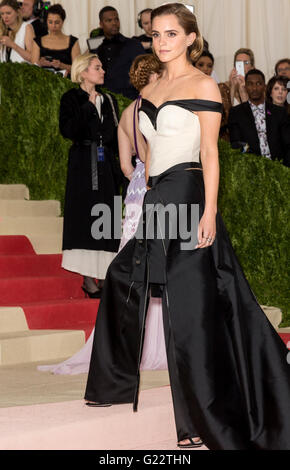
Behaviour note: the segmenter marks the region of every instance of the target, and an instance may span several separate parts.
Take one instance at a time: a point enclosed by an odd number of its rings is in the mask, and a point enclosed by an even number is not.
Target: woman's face
[[[271,97],[273,101],[273,104],[275,104],[279,106],[284,106],[284,104],[287,98],[288,91],[283,84],[281,84],[278,82],[277,81],[273,87],[271,94]]]
[[[91,62],[88,68],[82,73],[82,77],[84,81],[90,84],[98,85],[102,85],[104,82],[104,77],[105,73],[102,67],[102,64],[99,59],[95,58]]]
[[[61,17],[57,14],[49,14],[47,20],[47,24],[49,33],[51,33],[55,34],[61,32],[63,25],[63,21]]]
[[[172,14],[168,15],[162,15],[154,18],[152,25],[152,29],[153,47],[156,54],[161,62],[166,63],[176,59],[184,55],[186,55],[188,46],[192,44],[196,38],[196,34],[194,33],[187,35],[184,30],[180,25],[176,16]]]
[[[199,58],[199,60],[195,63],[195,67],[197,68],[207,75],[211,76],[213,69],[213,63],[210,57],[204,56],[203,56]]]
[[[4,6],[0,8],[0,12],[1,18],[3,22],[6,27],[12,27],[16,22],[18,17],[18,13],[14,9],[9,6]]]
[[[277,69],[277,75],[286,77],[287,78],[290,80],[290,64],[287,62],[283,62],[281,63],[280,63]]]
[[[146,35],[151,36],[152,29],[151,22],[151,13],[149,12],[144,12],[141,16],[141,21],[142,27],[144,30],[146,34]]]

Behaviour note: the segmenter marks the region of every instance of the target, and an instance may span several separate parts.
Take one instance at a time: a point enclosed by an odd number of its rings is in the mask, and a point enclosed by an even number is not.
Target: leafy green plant
[[[38,67],[25,64],[9,64],[0,64],[0,78],[1,94],[0,117],[0,183],[24,183],[29,187],[31,199],[56,199],[61,201],[63,207],[67,169],[68,152],[72,141],[64,140],[59,131],[59,109],[61,96],[69,89],[77,86],[70,81]],[[120,95],[115,95],[118,101],[120,112],[130,104],[130,100]]]
[[[289,169],[280,164],[254,155],[241,154],[224,141],[219,141],[221,176],[219,199],[219,208],[224,220],[235,250],[253,291],[261,304],[277,306],[281,308],[283,313],[283,326],[290,326],[289,274],[289,212],[290,200],[289,196],[290,176]],[[59,132],[58,123],[59,105],[62,94],[76,85],[68,80],[37,67],[25,64],[0,64],[1,103],[0,108],[0,183],[22,183],[29,187],[31,199],[59,199],[63,206],[66,178],[68,153],[71,142],[63,139]],[[129,105],[130,100],[120,95],[115,95],[119,105],[120,113]]]
[[[290,229],[289,216],[290,202],[289,198],[290,176],[289,169],[280,163],[250,154],[244,154],[232,149],[227,142],[220,140],[219,145],[221,176],[219,198],[219,207],[237,255],[253,291],[261,304],[280,307],[284,315],[282,326],[290,326],[290,309],[289,290],[290,282],[289,261],[290,257],[289,238]]]

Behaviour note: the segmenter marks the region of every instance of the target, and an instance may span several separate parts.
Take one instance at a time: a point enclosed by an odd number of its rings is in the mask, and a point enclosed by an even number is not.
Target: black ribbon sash
[[[86,146],[90,146],[91,167],[92,188],[92,190],[99,190],[98,168],[98,153],[97,148],[98,150],[98,144],[96,141],[88,140],[83,140],[85,141],[78,142],[75,144],[80,146],[82,145]]]
[[[99,189],[98,172],[98,161],[97,146],[97,142],[93,141],[91,144],[91,164],[92,184],[92,190],[97,190]]]

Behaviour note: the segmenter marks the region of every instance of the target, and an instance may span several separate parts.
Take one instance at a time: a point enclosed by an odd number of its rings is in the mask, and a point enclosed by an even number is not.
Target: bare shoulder
[[[31,24],[26,24],[25,29],[26,34],[34,35],[34,30]]]
[[[136,101],[133,101],[122,113],[120,120],[119,125],[124,128],[127,128],[128,122],[133,122],[133,117],[134,109]]]
[[[151,96],[152,92],[154,89],[156,85],[156,82],[152,82],[154,83],[150,83],[143,88],[142,91],[142,97],[146,99]]]
[[[136,104],[136,100],[135,100],[131,102],[124,110],[122,114],[122,116],[125,115],[123,116],[131,115],[133,112]]]
[[[195,99],[200,99],[218,102],[221,103],[222,101],[220,90],[215,80],[209,76],[203,74],[201,75],[196,75],[194,81]]]

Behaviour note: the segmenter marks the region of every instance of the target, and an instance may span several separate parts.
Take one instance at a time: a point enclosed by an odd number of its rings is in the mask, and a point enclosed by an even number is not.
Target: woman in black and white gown
[[[290,366],[287,362],[287,349],[258,304],[238,262],[217,207],[219,176],[218,149],[217,145],[222,109],[220,92],[214,80],[191,66],[191,60],[196,60],[203,47],[195,16],[182,4],[167,4],[152,11],[153,48],[165,67],[162,76],[156,83],[148,85],[142,92],[142,105],[139,110],[140,128],[147,140],[149,149],[146,159],[146,171],[149,189],[144,198],[142,219],[135,238],[127,243],[108,268],[96,324],[94,341],[85,396],[88,406],[105,406],[130,402],[136,412],[138,402],[140,365],[149,292],[162,296],[164,332],[178,443],[179,447],[196,447],[204,443],[211,450],[290,449]],[[197,205],[200,211],[197,220],[190,214]],[[151,232],[148,220],[158,221]],[[170,206],[169,217],[162,217]],[[176,221],[176,233],[170,232]]]

